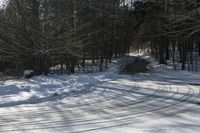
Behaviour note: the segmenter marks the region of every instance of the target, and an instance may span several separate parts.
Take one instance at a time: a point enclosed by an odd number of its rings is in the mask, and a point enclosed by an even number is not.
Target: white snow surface
[[[158,65],[148,56],[141,57],[152,62],[151,67],[151,72],[129,75],[120,73],[119,68],[134,61],[133,57],[119,59],[110,64],[108,71],[95,73],[68,75],[51,75],[47,77],[43,76],[38,76],[31,79],[9,80],[0,82],[0,132],[23,133],[80,133],[84,132],[95,133],[166,133],[197,133],[200,129],[200,82],[200,73],[181,71],[176,71],[170,67],[162,65]]]

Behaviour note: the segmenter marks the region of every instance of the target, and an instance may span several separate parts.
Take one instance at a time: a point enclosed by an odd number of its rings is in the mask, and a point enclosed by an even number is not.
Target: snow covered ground
[[[151,68],[153,72],[130,75],[119,73],[119,68],[134,60],[133,58],[123,58],[110,64],[110,70],[103,72],[73,75],[69,76],[65,75],[54,75],[46,77],[41,76],[30,79],[12,80],[4,81],[0,82],[0,132],[32,133],[36,132],[51,133],[69,133],[87,132],[108,133],[156,133],[172,133],[195,133],[200,131],[200,74],[183,71],[175,71],[169,67],[156,65],[154,62]],[[147,55],[142,57],[149,60]]]

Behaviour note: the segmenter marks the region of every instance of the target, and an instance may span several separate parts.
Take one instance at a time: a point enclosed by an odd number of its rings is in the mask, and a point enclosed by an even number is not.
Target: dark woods
[[[107,67],[107,63],[110,62],[113,56],[117,57],[126,55],[130,49],[131,37],[133,30],[130,28],[132,24],[132,11],[124,0],[9,0],[4,8],[0,13],[0,70],[4,71],[8,69],[13,71],[20,72],[27,69],[32,70],[38,74],[43,74],[48,75],[50,67],[59,65],[62,70],[71,73],[75,73],[75,66],[84,69],[86,61],[90,60],[93,63],[97,63],[100,71]]]
[[[76,68],[84,70],[87,62],[97,65],[100,71],[107,68],[107,64],[111,61],[113,57],[119,57],[127,55],[133,47],[134,50],[142,49],[152,53],[159,61],[162,64],[167,64],[170,59],[173,62],[175,69],[179,63],[182,69],[194,70],[198,70],[198,63],[200,52],[200,42],[199,38],[200,24],[199,18],[200,10],[200,1],[198,0],[113,0],[8,0],[6,5],[0,11],[0,70],[5,73],[18,74],[26,70],[33,70],[37,74],[43,74],[47,75],[51,67],[59,66],[61,72],[75,73]]]
[[[138,15],[141,22],[139,32],[136,32],[135,38],[140,44],[139,46],[142,48],[146,48],[155,57],[156,57],[160,64],[167,64],[168,62],[172,62],[175,69],[178,67],[183,70],[195,71],[199,70],[198,66],[200,61],[200,41],[199,37],[200,25],[200,0],[143,0],[135,2],[135,11]]]

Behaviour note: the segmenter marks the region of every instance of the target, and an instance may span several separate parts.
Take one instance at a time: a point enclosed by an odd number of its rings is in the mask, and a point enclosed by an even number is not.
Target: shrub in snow
[[[59,96],[59,94],[60,93],[56,92],[52,95],[55,96]]]
[[[29,79],[27,78],[31,78],[35,75],[34,74],[33,70],[25,70],[23,74],[23,77]]]
[[[134,59],[136,60],[132,63],[127,65],[126,66],[123,71],[131,73],[139,73],[148,72],[149,71],[147,67],[148,64],[149,66],[149,62],[143,59]]]

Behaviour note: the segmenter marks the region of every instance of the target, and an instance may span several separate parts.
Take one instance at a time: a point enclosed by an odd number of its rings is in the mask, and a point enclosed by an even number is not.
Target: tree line
[[[176,69],[180,66],[182,70],[188,69],[189,70],[197,71],[200,60],[200,41],[199,37],[200,25],[200,0],[5,0],[5,5],[0,10],[0,71],[4,72],[20,74],[25,70],[32,70],[37,74],[43,74],[47,75],[52,67],[59,65],[61,72],[65,71],[69,73],[74,73],[76,68],[84,70],[88,62],[97,65],[100,71],[104,70],[113,57],[119,57],[127,55],[132,50],[136,50],[141,49],[151,53],[161,64],[167,64],[170,60]]]
[[[62,70],[65,70],[70,73],[74,73],[76,67],[84,69],[86,61],[90,60],[93,63],[98,64],[100,72],[107,67],[107,63],[111,61],[114,56],[116,57],[123,56],[129,53],[132,38],[131,38],[133,31],[131,27],[133,22],[131,19],[133,15],[132,11],[125,0],[7,0],[5,6],[0,11],[0,67],[1,71],[6,71],[19,73],[25,70],[33,70],[37,74],[48,74],[51,67],[59,65]]]
[[[135,10],[138,14],[138,21],[141,21],[138,32],[137,32],[135,37],[137,41],[141,43],[140,47],[148,49],[151,53],[158,60],[160,64],[167,64],[170,59],[173,63],[175,70],[179,65],[182,70],[197,71],[200,62],[199,58],[200,52],[200,38],[199,40],[200,34],[199,35],[200,27],[200,0],[142,0],[138,0],[134,3],[135,5]]]

